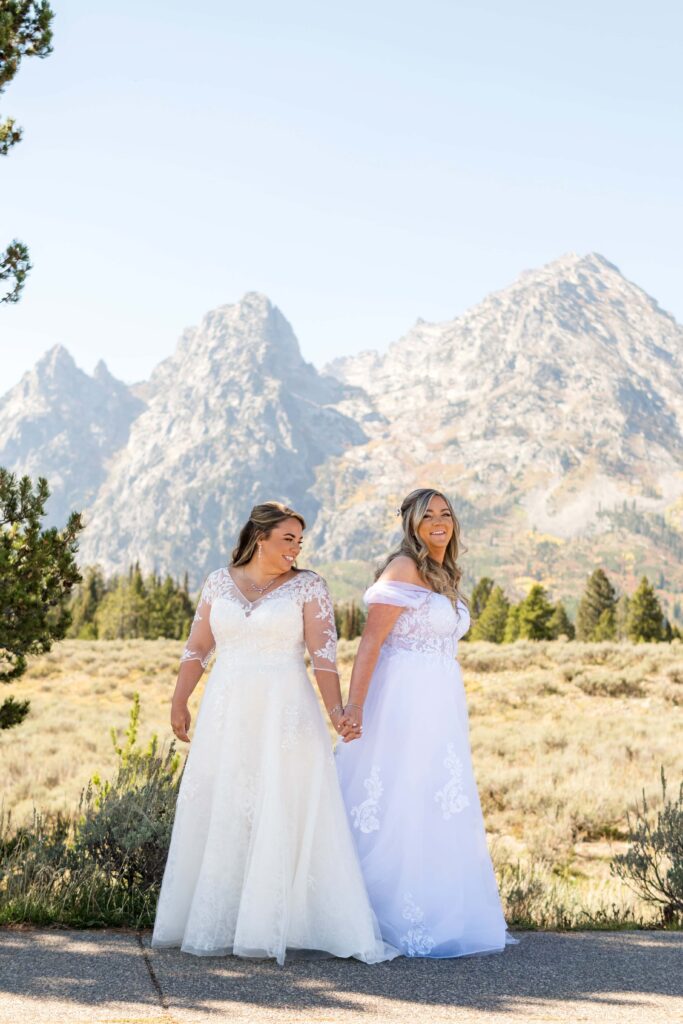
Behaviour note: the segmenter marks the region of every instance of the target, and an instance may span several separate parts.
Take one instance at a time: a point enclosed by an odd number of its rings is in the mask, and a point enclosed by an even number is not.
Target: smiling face
[[[259,566],[264,572],[281,573],[291,569],[301,550],[303,534],[303,529],[301,523],[291,516],[274,526],[267,537],[262,537],[259,541],[261,549],[261,556],[258,560]]]
[[[436,560],[441,562],[449,542],[453,535],[454,529],[453,518],[448,504],[441,495],[433,495],[417,528],[418,535],[429,550],[430,555]]]

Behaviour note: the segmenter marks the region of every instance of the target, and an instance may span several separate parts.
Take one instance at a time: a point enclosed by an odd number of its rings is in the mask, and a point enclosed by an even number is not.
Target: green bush
[[[171,834],[179,780],[179,759],[172,744],[168,750],[159,751],[156,735],[144,751],[136,745],[139,722],[139,696],[135,693],[125,745],[120,746],[115,733],[111,731],[118,762],[113,781],[102,782],[96,775],[84,790],[77,817],[35,813],[30,824],[13,831],[10,814],[0,814],[0,923],[25,921],[83,926],[123,925],[140,927],[152,925]]]
[[[643,900],[660,908],[665,924],[683,923],[683,781],[680,786],[677,799],[672,801],[668,796],[665,771],[661,768],[662,807],[656,814],[652,814],[644,790],[642,796],[642,804],[636,806],[635,815],[628,815],[628,830],[631,847],[627,852],[614,858],[611,867],[613,874],[632,888]]]

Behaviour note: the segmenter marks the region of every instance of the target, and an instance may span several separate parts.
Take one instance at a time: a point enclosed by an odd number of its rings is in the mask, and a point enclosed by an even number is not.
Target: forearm
[[[382,644],[374,638],[362,637],[353,667],[347,703],[362,708],[364,704],[373,674],[381,649]]]
[[[324,704],[328,714],[336,708],[341,707],[342,703],[340,682],[338,674],[332,671],[314,670],[316,682]]]
[[[189,698],[196,687],[204,671],[201,661],[197,660],[189,660],[182,663],[178,675],[174,693],[173,695],[172,704],[177,707],[184,707],[188,705]]]

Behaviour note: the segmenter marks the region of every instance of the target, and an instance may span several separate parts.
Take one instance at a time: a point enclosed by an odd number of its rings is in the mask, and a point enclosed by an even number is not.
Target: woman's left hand
[[[363,717],[362,708],[351,705],[344,709],[343,716],[343,729],[340,734],[344,742],[348,742],[362,737],[363,727]]]
[[[362,730],[352,726],[350,718],[344,712],[341,708],[330,713],[330,718],[335,731],[345,740],[359,737]]]

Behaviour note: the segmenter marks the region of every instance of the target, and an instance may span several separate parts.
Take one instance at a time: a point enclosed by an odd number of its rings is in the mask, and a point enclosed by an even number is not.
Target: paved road
[[[351,961],[331,960],[290,962],[283,969],[269,962],[219,958],[198,959],[175,951],[150,951],[148,934],[108,931],[82,932],[0,929],[0,1023],[11,1024],[215,1024],[219,1022],[293,1024],[414,1024],[559,1022],[609,1024],[683,1024],[683,933],[522,933],[520,945],[507,948],[504,954],[443,961],[401,960],[371,967]]]

